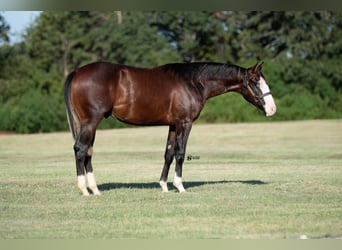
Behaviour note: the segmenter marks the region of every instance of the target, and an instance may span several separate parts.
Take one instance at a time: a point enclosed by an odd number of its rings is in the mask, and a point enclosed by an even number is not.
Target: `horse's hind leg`
[[[76,162],[76,170],[77,174],[78,186],[82,192],[83,195],[88,196],[89,194],[88,189],[87,191],[85,172],[85,163],[87,156],[87,146],[80,142],[80,140],[81,136],[79,136],[74,145],[75,158]]]
[[[89,187],[92,191],[94,195],[100,195],[100,193],[98,189],[94,175],[92,166],[92,162],[93,146],[95,138],[95,133],[94,136],[90,145],[87,151],[87,154],[85,160],[85,168],[87,176],[88,184]]]
[[[91,125],[81,126],[80,132],[77,138],[75,143],[74,148],[76,163],[76,168],[78,180],[78,186],[82,192],[83,195],[88,196],[89,194],[86,183],[86,179],[85,175],[87,172],[87,177],[89,186],[93,193],[96,195],[100,194],[99,190],[98,190],[94,176],[91,162],[92,154],[92,147],[94,142],[96,126],[89,124]]]

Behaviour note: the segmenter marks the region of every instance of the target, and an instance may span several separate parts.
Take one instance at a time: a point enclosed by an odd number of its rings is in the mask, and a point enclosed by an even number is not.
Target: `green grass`
[[[60,133],[25,135],[0,135],[0,238],[181,238],[298,238],[302,235],[312,238],[340,238],[342,234],[342,120],[322,121],[283,122],[215,125],[194,125],[188,145],[187,154],[201,156],[199,160],[186,161],[184,165],[183,178],[187,193],[180,194],[169,184],[170,193],[162,193],[158,183],[163,163],[163,157],[168,127],[153,127],[98,131],[94,149],[94,171],[102,196],[82,197],[77,187],[71,133]],[[172,182],[173,166],[168,180]]]

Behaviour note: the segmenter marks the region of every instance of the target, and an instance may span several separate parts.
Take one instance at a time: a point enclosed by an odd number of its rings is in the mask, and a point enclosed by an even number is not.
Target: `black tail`
[[[75,70],[68,75],[68,76],[65,82],[64,92],[64,96],[66,105],[67,113],[68,118],[69,126],[71,130],[74,140],[77,138],[80,128],[80,124],[79,119],[73,108],[70,97],[70,88],[72,80],[75,74]]]

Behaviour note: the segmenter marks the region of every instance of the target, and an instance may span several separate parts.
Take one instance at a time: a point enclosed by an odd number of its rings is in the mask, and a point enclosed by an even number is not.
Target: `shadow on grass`
[[[159,183],[155,182],[151,182],[149,183],[106,183],[98,185],[99,190],[102,191],[108,191],[114,189],[160,189],[160,187]],[[264,185],[269,183],[258,180],[224,180],[222,181],[211,181],[203,182],[205,181],[191,182],[183,182],[184,187],[185,189],[190,188],[206,185],[224,184],[239,183],[249,185]],[[172,184],[173,183],[168,183],[168,186],[170,190],[175,189]]]

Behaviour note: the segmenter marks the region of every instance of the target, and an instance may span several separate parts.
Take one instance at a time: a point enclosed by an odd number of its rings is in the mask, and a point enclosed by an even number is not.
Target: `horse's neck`
[[[225,93],[229,91],[236,91],[242,86],[245,73],[246,69],[233,65],[229,65],[217,63],[209,63],[203,62],[203,63],[175,64],[168,64],[158,68],[158,70],[162,69],[164,72],[170,71],[174,74],[179,75],[187,81],[192,83],[192,87],[196,89],[195,93],[201,96],[205,100],[218,95]]]
[[[231,76],[231,77],[227,79],[222,79],[208,80],[201,85],[205,86],[205,99],[207,99],[226,93],[230,91],[238,91],[241,87],[243,83],[243,77],[239,75],[235,76]]]

